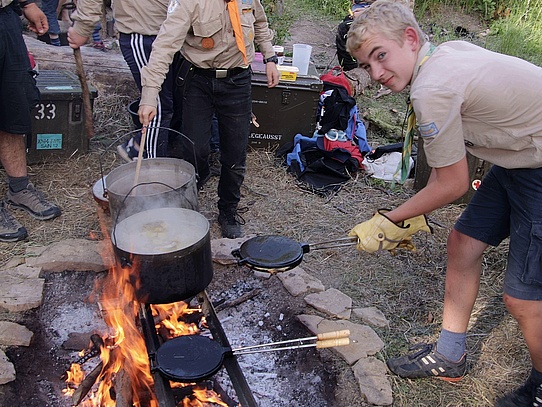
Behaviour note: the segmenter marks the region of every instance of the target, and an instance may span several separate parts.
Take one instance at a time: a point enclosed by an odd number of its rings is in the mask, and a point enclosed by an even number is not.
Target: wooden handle
[[[350,330],[346,329],[344,330],[343,330],[328,332],[317,334],[317,340],[324,340],[331,339],[346,338],[350,336]]]
[[[85,127],[87,136],[90,140],[94,135],[93,122],[93,116],[90,97],[90,94],[86,77],[84,70],[82,58],[80,49],[74,49],[74,55],[76,66],[76,72],[79,79],[81,85],[83,104],[85,120]]]
[[[330,339],[319,341],[316,342],[316,348],[320,349],[322,348],[326,348],[340,346],[345,346],[350,344],[350,339],[348,338],[338,338],[336,339]]]

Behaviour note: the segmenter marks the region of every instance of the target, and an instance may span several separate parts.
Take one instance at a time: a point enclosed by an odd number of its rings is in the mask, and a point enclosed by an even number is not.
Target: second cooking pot
[[[212,280],[213,275],[209,223],[205,217],[196,211],[182,208],[158,208],[139,212],[122,220],[114,226],[111,236],[113,246],[122,266],[130,268],[130,279],[135,291],[136,299],[142,303],[163,304],[184,300],[204,290]]]

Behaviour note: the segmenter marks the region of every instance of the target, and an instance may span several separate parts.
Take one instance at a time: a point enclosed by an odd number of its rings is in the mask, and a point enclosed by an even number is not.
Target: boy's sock
[[[438,353],[442,354],[445,358],[453,362],[457,362],[462,358],[465,353],[466,347],[466,333],[456,333],[442,329],[437,344],[436,348]]]
[[[61,46],[60,38],[58,36],[54,38],[50,36],[50,44],[54,46]]]
[[[534,369],[534,366],[531,371],[530,378],[534,383],[538,384],[542,384],[542,372],[540,372]]]

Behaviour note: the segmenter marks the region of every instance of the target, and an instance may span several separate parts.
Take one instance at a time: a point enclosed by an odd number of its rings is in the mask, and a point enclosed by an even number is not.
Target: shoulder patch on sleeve
[[[421,137],[430,137],[435,136],[439,133],[439,129],[438,128],[434,122],[431,123],[417,126]]]

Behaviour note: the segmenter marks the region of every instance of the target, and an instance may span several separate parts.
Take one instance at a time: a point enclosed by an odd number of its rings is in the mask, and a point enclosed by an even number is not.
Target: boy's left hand
[[[266,72],[268,87],[271,88],[276,86],[279,82],[280,75],[277,68],[276,64],[272,62],[268,62],[265,66],[266,66]]]
[[[427,222],[427,218],[423,215],[407,219],[399,224],[393,222],[384,215],[389,210],[380,209],[371,219],[357,225],[350,231],[349,236],[358,236],[358,242],[357,249],[371,253],[381,250],[392,250],[398,247],[406,248],[412,251],[416,249],[411,242],[410,236],[419,231],[424,231],[432,234],[432,229]]]

